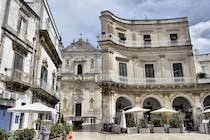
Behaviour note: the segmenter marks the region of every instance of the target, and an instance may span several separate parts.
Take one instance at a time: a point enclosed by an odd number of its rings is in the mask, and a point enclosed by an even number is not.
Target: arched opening
[[[132,108],[132,106],[131,102],[127,99],[123,97],[119,97],[116,101],[116,112],[114,122],[117,124],[121,123],[120,122],[121,116],[121,111],[124,110],[125,111],[131,108]],[[131,116],[127,114],[126,115],[126,121],[128,124],[127,118],[130,118]]]
[[[78,75],[82,75],[83,71],[82,65],[80,63],[77,68],[77,73]]]
[[[192,107],[190,103],[186,98],[182,97],[177,97],[173,100],[173,104],[172,104],[174,109],[181,112],[180,117],[182,120],[183,118],[184,126],[185,126],[187,130],[194,130],[194,126],[192,114]]]
[[[203,102],[204,109],[209,109],[210,107],[210,95],[209,95],[206,97],[205,98]]]
[[[152,119],[156,118],[160,118],[160,115],[154,114],[149,113],[154,110],[160,109],[161,107],[160,103],[157,99],[150,97],[148,98],[146,98],[143,103],[143,108],[149,109],[151,111],[149,112],[144,113],[144,118],[146,118],[149,123]]]

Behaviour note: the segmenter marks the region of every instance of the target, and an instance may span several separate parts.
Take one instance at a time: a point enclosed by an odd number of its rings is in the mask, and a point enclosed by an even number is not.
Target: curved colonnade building
[[[101,26],[101,34],[98,38],[98,42],[101,48],[102,54],[102,75],[98,76],[98,80],[99,84],[102,89],[102,123],[105,124],[113,123],[113,118],[117,116],[121,109],[125,109],[131,106],[138,106],[154,110],[162,107],[173,108],[185,112],[185,127],[189,130],[198,128],[200,121],[200,115],[202,110],[210,104],[210,88],[208,82],[197,79],[196,74],[191,41],[190,37],[188,20],[187,17],[171,19],[145,20],[129,20],[120,18],[107,11],[103,11],[100,16]],[[148,113],[145,117],[149,121],[155,117]]]

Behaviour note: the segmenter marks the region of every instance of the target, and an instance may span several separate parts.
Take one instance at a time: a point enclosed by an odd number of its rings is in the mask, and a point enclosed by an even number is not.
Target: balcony
[[[54,88],[46,82],[45,81],[40,79],[36,79],[35,81],[34,79],[34,85],[33,90],[39,93],[40,96],[43,96],[48,99],[53,99],[54,101],[58,101],[60,100],[60,96],[58,92],[54,90]]]
[[[1,74],[1,78],[0,79],[6,83],[7,88],[15,90],[22,92],[28,90],[30,87],[32,83],[32,75],[30,73],[26,73],[17,69],[9,68],[5,69],[6,73],[5,75]]]
[[[59,48],[60,44],[61,46],[59,38],[51,22],[47,20],[45,21],[47,22],[43,22],[41,23],[40,32],[41,43],[47,43],[43,45],[48,53],[50,55],[51,55],[52,60],[53,60],[57,67],[62,63],[62,59],[61,52]]]
[[[196,78],[190,77],[181,77],[163,78],[138,78],[128,77],[124,77],[117,75],[108,75],[102,74],[97,76],[97,82],[113,82],[122,84],[131,85],[138,85],[142,86],[153,85],[172,85],[189,84],[195,84],[196,82]]]
[[[122,41],[120,38],[112,34],[104,34],[100,36],[98,36],[98,40],[99,42],[104,41],[111,41],[115,43],[116,44],[128,47],[163,47],[176,46],[180,46],[191,45],[191,44],[190,40],[176,40],[178,41],[164,40],[163,42],[163,40],[147,42],[143,41],[139,41],[125,40]]]
[[[197,81],[198,84],[210,84],[210,77],[206,77],[208,78],[198,78]]]
[[[88,74],[76,75],[72,73],[63,73],[62,76],[63,74],[62,80],[71,80],[69,81],[77,80],[81,80],[92,81],[96,81],[97,76],[95,75],[97,74]]]

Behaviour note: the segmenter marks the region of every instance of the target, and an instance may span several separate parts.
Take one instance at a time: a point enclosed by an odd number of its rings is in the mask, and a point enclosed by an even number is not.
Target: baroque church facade
[[[97,77],[101,72],[101,54],[100,50],[93,47],[91,45],[88,41],[84,41],[81,37],[77,42],[73,41],[69,46],[62,50],[63,64],[61,72],[61,96],[62,94],[61,100],[62,102],[61,107],[61,111],[64,116],[66,120],[78,121],[82,120],[86,123],[97,123],[101,121],[102,116],[101,111],[102,113],[101,106],[101,88],[97,84]]]

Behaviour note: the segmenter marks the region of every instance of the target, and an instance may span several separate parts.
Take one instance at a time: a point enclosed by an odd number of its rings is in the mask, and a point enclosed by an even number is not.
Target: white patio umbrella
[[[136,123],[138,123],[137,120],[137,113],[140,112],[147,112],[151,110],[147,109],[145,109],[137,106],[135,107],[134,107],[124,112],[127,114],[134,114],[135,112],[136,116]]]
[[[158,109],[151,112],[153,114],[157,114],[170,115],[178,113],[179,112],[173,109],[165,108],[160,108],[162,109]]]
[[[22,105],[24,106],[19,106],[7,109],[8,112],[15,112],[26,113],[30,113],[31,116],[31,113],[46,113],[44,114],[51,113],[52,115],[56,115],[58,112],[58,111],[52,108],[40,103],[31,103],[33,104]],[[32,120],[30,116],[29,118],[29,128],[33,127],[32,126]]]
[[[125,111],[123,109],[121,116],[120,127],[122,128],[126,128],[126,122]]]
[[[203,113],[210,113],[210,109],[208,109],[202,112]]]
[[[146,109],[139,107],[135,106],[137,107],[134,107],[124,112],[127,114],[130,114],[138,112],[146,112],[151,110],[147,109]]]
[[[173,115],[171,114],[176,114],[179,112],[173,109],[165,108],[160,108],[162,109],[158,109],[151,112],[153,114],[159,114],[166,115],[167,119],[166,117],[167,121],[166,119],[167,122],[165,123],[168,123],[168,116]]]
[[[57,110],[52,108],[40,103],[31,103],[33,104],[22,105],[24,106],[19,106],[11,108],[10,108],[6,111],[10,112],[14,112],[29,113],[53,113],[51,114],[55,115],[59,112]]]

